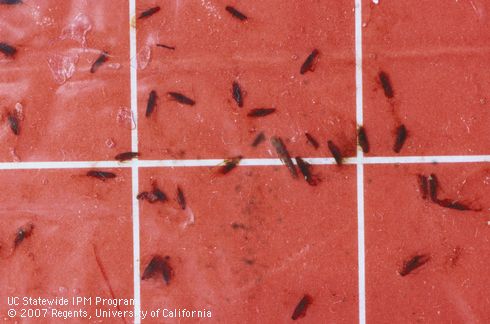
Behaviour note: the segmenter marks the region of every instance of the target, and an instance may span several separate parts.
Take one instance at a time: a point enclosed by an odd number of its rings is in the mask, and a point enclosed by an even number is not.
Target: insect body
[[[160,11],[160,7],[158,6],[156,6],[148,9],[142,12],[138,17],[138,19],[141,19],[149,17]]]
[[[170,97],[172,99],[182,104],[187,105],[193,106],[195,103],[195,101],[188,97],[180,93],[176,92],[168,92],[168,94]]]
[[[101,65],[107,61],[109,57],[107,52],[103,51],[93,64],[90,70],[91,73],[95,73],[99,68]]]
[[[232,96],[233,98],[236,102],[239,107],[243,107],[243,97],[241,88],[238,82],[234,81],[232,84]]]
[[[379,80],[384,91],[385,96],[389,99],[393,98],[394,97],[394,93],[393,89],[389,75],[385,72],[384,71],[380,71],[378,74]]]
[[[336,162],[338,166],[342,165],[343,161],[343,158],[340,149],[332,142],[334,141],[329,140],[327,143],[327,145]]]
[[[165,283],[168,285],[173,277],[174,273],[173,269],[170,264],[170,257],[168,256],[162,257],[156,254],[151,260],[145,269],[142,276],[142,280],[146,280],[151,278],[158,274],[161,274]]]
[[[2,42],[0,42],[0,52],[4,54],[5,56],[9,58],[13,58],[17,52],[17,49],[14,47],[6,43]]]
[[[24,240],[32,235],[34,227],[34,225],[30,223],[25,226],[21,227],[17,230],[17,233],[14,242],[14,248],[17,248]]]
[[[157,94],[155,90],[152,90],[149,95],[148,99],[147,106],[145,114],[146,117],[150,117],[154,110],[156,106],[157,96]]]
[[[292,320],[296,320],[305,316],[306,316],[306,312],[308,308],[312,303],[312,297],[307,294],[305,294],[301,300],[299,302],[294,310],[294,311],[291,317]]]
[[[409,259],[409,260],[405,261],[403,266],[399,273],[401,276],[405,276],[411,273],[411,272],[427,263],[430,259],[430,255],[421,254],[423,255],[416,255]]]
[[[101,180],[104,181],[108,179],[111,179],[116,177],[116,174],[115,174],[111,172],[101,171],[95,170],[91,170],[86,173],[87,176],[96,178]]]
[[[293,178],[297,178],[298,174],[295,166],[292,161],[291,157],[284,143],[281,138],[275,136],[271,138],[271,143],[272,145],[275,149],[279,157],[289,170]]]
[[[231,6],[226,6],[225,9],[234,17],[242,21],[244,21],[248,19],[248,17],[244,14],[233,7]]]
[[[319,51],[316,49],[314,49],[304,62],[301,67],[300,70],[300,74],[304,74],[308,71],[313,71],[313,68],[315,61],[319,54]]]

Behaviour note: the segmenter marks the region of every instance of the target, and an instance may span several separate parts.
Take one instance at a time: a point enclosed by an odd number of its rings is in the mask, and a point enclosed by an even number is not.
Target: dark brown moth
[[[300,69],[300,74],[304,74],[309,71],[313,71],[314,64],[319,54],[319,51],[316,49],[314,49],[306,59],[302,65]]]
[[[381,70],[378,74],[379,80],[384,91],[385,96],[389,99],[390,99],[394,97],[394,92],[391,81],[389,76],[386,72],[382,71]]]
[[[296,157],[295,159],[299,169],[304,178],[308,184],[312,186],[316,186],[319,182],[317,178],[312,174],[311,170],[312,166],[307,162],[305,161],[300,157]]]
[[[405,126],[406,125],[401,124],[401,125],[397,127],[396,132],[396,137],[395,142],[393,147],[393,151],[396,153],[400,153],[401,150],[406,140],[407,136],[407,130]]]
[[[312,304],[313,300],[311,296],[307,294],[305,294],[299,302],[295,308],[291,317],[292,320],[296,320],[305,317],[308,307]]]
[[[98,179],[104,181],[108,179],[111,179],[116,177],[116,174],[110,172],[95,170],[91,170],[86,173],[86,175],[89,177],[93,177]]]
[[[218,173],[220,173],[224,175],[227,174],[238,166],[238,165],[243,158],[243,156],[239,155],[240,156],[233,157],[225,160],[223,165],[219,168]]]
[[[225,9],[228,12],[234,17],[240,20],[240,21],[244,21],[248,19],[248,17],[244,14],[233,7],[231,6],[226,6]]]
[[[253,142],[252,143],[252,147],[256,147],[261,143],[264,141],[265,141],[265,136],[264,132],[260,132],[255,138]]]
[[[405,276],[427,263],[430,260],[430,256],[425,254],[420,254],[422,255],[416,255],[405,261],[402,268],[399,272],[400,276]]]
[[[17,52],[17,49],[13,46],[4,42],[0,42],[0,52],[4,54],[6,56],[4,57],[13,58]]]
[[[370,147],[366,131],[364,127],[363,126],[359,126],[358,129],[357,138],[358,136],[358,143],[364,153],[369,153]]]
[[[337,164],[337,165],[341,166],[343,162],[343,158],[340,150],[331,140],[327,140],[327,145],[329,149]]]
[[[105,51],[103,51],[92,65],[91,69],[90,70],[91,73],[95,73],[103,63],[104,63],[108,60],[109,56],[109,54]]]
[[[158,6],[156,6],[148,9],[142,12],[138,17],[138,19],[148,18],[149,17],[160,11],[161,8]]]
[[[192,99],[180,93],[176,92],[168,92],[169,97],[174,100],[182,104],[191,106],[195,105],[195,101]]]
[[[10,128],[15,136],[20,134],[20,126],[19,119],[13,114],[9,114],[7,117],[7,118]]]
[[[234,81],[232,84],[232,96],[236,103],[237,103],[238,107],[243,107],[243,96],[242,92],[241,87],[237,81]]]
[[[160,47],[165,48],[170,50],[174,50],[177,49],[173,46],[169,46],[164,44],[156,44],[157,47]]]
[[[149,191],[144,191],[138,194],[136,198],[139,200],[145,200],[152,204],[158,202],[165,202],[168,200],[167,196],[162,190],[158,188],[156,182],[154,182],[152,191],[148,192]]]
[[[277,110],[274,108],[256,108],[250,110],[247,115],[249,117],[264,117],[269,115],[275,112]]]
[[[283,163],[287,167],[291,174],[293,178],[297,178],[298,176],[297,170],[285,145],[281,138],[275,136],[270,139],[272,145],[275,149],[279,157]]]
[[[21,227],[17,230],[16,236],[14,240],[14,249],[18,247],[25,239],[30,237],[31,236],[33,232],[34,226],[32,223],[30,223],[26,225]]]
[[[10,5],[21,4],[24,2],[21,0],[0,0],[0,4]]]
[[[165,283],[168,285],[173,277],[174,275],[174,271],[170,264],[170,257],[168,256],[163,257],[156,254],[151,260],[145,269],[142,276],[142,280],[148,280],[156,275],[161,274]]]
[[[122,162],[130,160],[139,156],[139,153],[137,152],[124,152],[119,154],[118,153],[115,157],[115,160]]]
[[[177,201],[182,210],[185,210],[186,208],[186,198],[185,198],[183,190],[178,186],[177,189]]]
[[[319,143],[312,135],[307,132],[305,132],[305,135],[307,139],[307,142],[312,145],[315,149],[318,149],[320,145],[319,144]]]
[[[152,90],[149,94],[146,111],[145,114],[146,117],[150,117],[154,110],[156,106],[157,96],[157,94],[155,90]]]
[[[419,185],[419,189],[422,196],[422,199],[427,199],[427,198],[429,194],[428,181],[429,181],[427,177],[421,174],[419,174],[418,176],[417,174]]]

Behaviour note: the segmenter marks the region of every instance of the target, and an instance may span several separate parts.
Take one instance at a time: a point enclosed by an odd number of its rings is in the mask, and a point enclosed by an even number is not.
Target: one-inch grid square
[[[127,5],[112,11],[115,2],[108,0],[88,2],[46,0],[42,1],[28,1],[20,5],[10,6],[0,5],[0,42],[5,42],[15,47],[18,51],[12,59],[0,54],[0,64],[2,71],[0,75],[0,162],[31,161],[88,161],[113,159],[118,152],[130,150],[131,115],[129,97],[130,90],[129,77],[129,36],[124,26],[129,26]],[[92,65],[104,50],[109,58],[94,74],[90,70]],[[14,134],[8,121],[9,115],[18,118],[18,135]],[[110,12],[110,16],[101,15]]]
[[[345,149],[344,155],[355,156],[355,76],[352,1],[321,2],[308,0],[300,2],[275,0],[265,2],[257,1],[236,5],[251,17],[244,23],[231,16],[225,9],[229,2],[221,1],[181,1],[162,4],[162,10],[147,19],[138,21],[138,116],[140,121],[138,127],[140,149],[147,159],[200,159],[230,157],[240,154],[249,157],[276,157],[268,146],[251,147],[252,141],[263,132],[268,143],[271,136],[281,136],[295,154],[309,156],[323,156],[327,154],[326,139],[332,139]],[[313,71],[300,74],[300,67],[315,48],[320,52]],[[167,96],[169,91],[182,93],[195,101],[193,106],[179,104]],[[246,116],[253,108],[276,108],[275,112],[265,117],[253,118]],[[239,107],[232,97],[232,82],[237,82],[242,89],[243,107]],[[156,107],[150,117],[145,117],[150,91],[157,92]],[[306,144],[305,131],[320,139],[323,148],[316,150]],[[141,12],[156,4],[150,1],[137,1],[137,9]],[[157,47],[158,43],[176,48],[172,49]]]
[[[451,1],[437,0],[414,3],[409,1],[382,1],[376,6],[370,1],[364,1],[363,28],[363,44],[364,66],[363,72],[364,90],[364,119],[372,144],[372,155],[384,156],[393,155],[394,131],[401,124],[405,125],[408,132],[407,141],[399,154],[403,155],[470,155],[490,153],[490,142],[486,140],[490,135],[490,110],[487,96],[490,89],[490,84],[486,72],[489,68],[490,54],[487,44],[490,37],[490,22],[484,17],[490,9],[490,3],[483,1]],[[390,80],[392,93],[385,93],[378,75],[383,71]]]
[[[132,228],[130,208],[131,175],[128,169],[103,169],[118,176],[114,179],[103,181],[86,176],[87,169],[69,169],[65,170],[0,170],[0,180],[2,187],[0,218],[0,257],[2,264],[0,271],[1,301],[0,312],[7,319],[7,308],[15,308],[18,312],[14,319],[21,319],[20,307],[7,307],[7,297],[58,298],[69,298],[69,305],[57,307],[51,306],[47,319],[51,319],[52,308],[61,311],[81,310],[94,317],[96,309],[107,311],[115,310],[113,306],[94,304],[97,297],[106,299],[123,298],[129,299],[133,297],[132,273]],[[72,298],[86,297],[87,303],[73,307]],[[131,306],[119,307],[120,310],[132,310]],[[25,309],[37,307],[25,305]],[[50,308],[46,305],[36,308]]]
[[[311,186],[302,179],[292,179],[287,169],[281,166],[239,167],[226,175],[219,174],[219,167],[157,168],[142,168],[139,173],[141,191],[152,191],[155,184],[170,198],[166,203],[141,201],[141,270],[142,274],[155,255],[170,257],[169,264],[174,269],[174,277],[166,284],[161,275],[141,282],[141,310],[168,309],[211,310],[213,323],[236,323],[242,321],[287,322],[304,294],[310,295],[313,301],[305,319],[310,322],[329,321],[347,323],[358,323],[356,233],[357,221],[355,200],[356,173],[354,166],[346,166],[340,169],[335,165],[315,166],[313,171],[321,181],[317,186]],[[177,187],[185,194],[186,206],[183,210],[177,200]],[[160,322],[160,318],[143,322]]]
[[[488,243],[490,200],[490,172],[489,167],[481,164],[466,163],[462,164],[434,164],[370,165],[365,167],[366,191],[365,197],[366,217],[366,293],[367,321],[375,323],[412,322],[461,322],[484,323],[490,321],[489,302],[486,293],[490,288],[490,283],[484,270],[490,266],[490,248]],[[428,177],[433,174],[438,180],[439,186],[436,199],[447,199],[465,204],[476,211],[462,211],[443,207],[431,200],[430,193],[425,195],[419,179],[420,175]],[[427,263],[409,272],[404,270],[404,265],[417,256],[428,259]]]

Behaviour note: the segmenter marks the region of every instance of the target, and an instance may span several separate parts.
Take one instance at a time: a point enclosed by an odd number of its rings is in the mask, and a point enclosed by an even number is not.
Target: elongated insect
[[[248,265],[250,265],[250,266],[255,264],[255,260],[251,259],[243,259],[244,263]]]
[[[295,159],[299,169],[307,183],[312,186],[316,186],[318,184],[318,180],[311,172],[311,165],[300,157],[296,157]]]
[[[243,107],[243,97],[241,88],[238,82],[236,81],[235,80],[232,84],[232,96],[233,98],[236,102],[239,107]]]
[[[154,256],[146,267],[144,271],[142,276],[142,280],[146,280],[154,276],[154,274],[158,273],[160,270],[160,264],[163,260],[164,259],[160,256]]]
[[[19,4],[23,3],[22,0],[0,0],[0,4],[12,5]]]
[[[407,130],[405,126],[406,125],[401,124],[401,125],[397,127],[396,132],[396,137],[395,142],[393,147],[393,151],[398,154],[401,150],[406,140],[407,136]]]
[[[186,200],[182,189],[178,186],[177,189],[177,201],[179,204],[182,210],[185,210],[186,208]]]
[[[14,47],[6,43],[2,42],[0,42],[0,52],[4,54],[5,56],[10,58],[14,57],[17,52],[17,49]]]
[[[304,62],[301,67],[300,70],[300,74],[304,74],[309,71],[313,71],[315,61],[319,54],[319,51],[316,49],[314,49]]]
[[[108,56],[109,54],[105,51],[103,51],[93,64],[90,70],[91,73],[95,73],[103,63],[104,63],[108,60],[109,56]]]
[[[248,17],[244,14],[233,7],[231,6],[226,6],[225,9],[234,17],[242,21],[244,21],[248,19]]]
[[[465,211],[476,210],[467,205],[451,199],[438,199],[436,203],[442,207],[461,211]]]
[[[306,314],[308,307],[312,304],[313,300],[311,296],[307,294],[305,294],[299,302],[295,308],[291,317],[292,320],[296,320],[300,318],[302,318],[307,315]]]
[[[307,132],[306,131],[305,135],[307,139],[307,142],[311,144],[315,149],[318,149],[319,147],[319,143],[312,135]]]
[[[115,160],[117,160],[121,162],[130,160],[139,156],[139,153],[137,152],[126,152],[118,154],[115,156]]]
[[[219,173],[223,174],[223,175],[228,173],[238,166],[239,162],[242,160],[243,156],[239,155],[240,156],[233,157],[224,161],[224,165],[222,165],[218,171]]]
[[[363,126],[359,126],[358,129],[357,135],[358,139],[358,143],[364,153],[369,153],[369,149],[370,149],[369,143],[366,132],[365,128]]]
[[[15,135],[19,135],[20,133],[20,127],[18,118],[14,115],[13,114],[9,114],[7,118],[11,129],[12,131]]]
[[[427,199],[429,192],[428,185],[428,181],[429,181],[427,177],[421,174],[419,174],[418,177],[419,187],[421,195],[424,200]]]
[[[165,48],[171,50],[175,50],[175,47],[166,45],[164,44],[156,44],[157,47],[160,47]]]
[[[437,178],[435,174],[430,174],[429,179],[428,177],[429,194],[432,201],[442,207],[462,211],[480,211],[480,209],[476,209],[471,207],[470,206],[452,199],[442,199],[438,198],[438,191],[439,183]]]
[[[341,166],[343,162],[343,158],[340,150],[331,140],[327,140],[327,145],[329,149],[337,164],[337,165]]]
[[[232,229],[236,230],[241,229],[246,230],[247,228],[244,223],[239,223],[233,222],[231,225]]]
[[[157,96],[157,94],[155,90],[152,90],[149,95],[148,99],[147,106],[145,114],[146,117],[150,117],[154,110],[156,106]]]
[[[409,260],[405,261],[403,266],[399,273],[401,276],[405,276],[411,273],[411,272],[427,263],[430,259],[430,256],[425,254],[421,254],[423,255],[416,255],[409,259]]]
[[[168,94],[170,97],[172,99],[182,104],[193,106],[195,103],[195,101],[184,95],[180,93],[176,92],[168,92]]]
[[[430,198],[433,202],[442,207],[452,209],[463,211],[471,210],[472,211],[479,211],[482,209],[474,208],[468,205],[453,199],[440,199],[438,195],[439,185],[439,181],[434,173],[431,173],[428,179],[426,177],[426,182],[428,183],[429,189],[428,188]],[[420,183],[422,180],[421,176],[419,175]]]
[[[163,201],[161,202],[168,200],[166,195],[165,194],[165,193],[158,188],[154,188],[154,191],[153,189],[152,194],[156,196],[158,201]]]
[[[151,203],[155,203],[159,201],[162,202],[166,202],[168,199],[166,195],[162,190],[158,188],[156,184],[154,182],[153,186],[153,190],[150,192],[145,191],[138,194],[136,198],[139,200],[145,200]]]
[[[256,147],[261,143],[264,141],[265,141],[265,136],[264,132],[260,132],[255,138],[253,142],[252,143],[252,147]]]
[[[379,80],[383,88],[385,96],[390,99],[394,97],[394,93],[393,89],[389,75],[385,72],[384,71],[380,71],[378,74]]]
[[[168,256],[166,256],[162,265],[162,272],[163,278],[166,284],[168,285],[173,277],[174,273],[173,269],[170,265],[169,263],[170,257]]]
[[[437,203],[438,201],[438,180],[435,174],[430,174],[429,179],[428,177],[429,193],[430,197],[433,202]]]
[[[111,179],[116,177],[116,174],[115,174],[111,172],[101,171],[95,170],[91,170],[86,173],[87,176],[96,178],[101,180],[104,181],[108,179]]]
[[[156,254],[151,260],[145,269],[142,276],[142,280],[146,280],[151,278],[160,273],[163,277],[164,282],[168,285],[173,277],[174,273],[173,269],[170,264],[170,257],[168,256],[162,257]]]
[[[135,197],[139,200],[146,200],[150,202],[151,203],[153,203],[157,201],[157,197],[152,194],[153,193],[146,191],[142,191],[144,192],[137,193],[139,194]]]
[[[34,224],[30,223],[22,227],[20,227],[17,231],[16,236],[14,242],[14,248],[16,248],[27,238],[31,236],[34,228]]]
[[[291,157],[284,143],[280,137],[273,136],[270,141],[272,145],[275,149],[279,157],[283,163],[289,170],[293,178],[298,178],[298,175],[297,170],[295,166],[292,161]]]
[[[274,108],[254,108],[256,109],[251,109],[247,115],[249,117],[263,117],[271,114],[275,112],[277,110]]]
[[[138,17],[138,19],[146,18],[151,16],[160,11],[161,8],[158,6],[156,6],[148,9],[142,12]]]

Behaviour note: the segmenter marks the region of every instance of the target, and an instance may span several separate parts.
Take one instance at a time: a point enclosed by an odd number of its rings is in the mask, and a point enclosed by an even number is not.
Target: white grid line
[[[225,159],[189,159],[185,160],[135,160],[126,162],[110,161],[62,161],[40,162],[0,162],[0,170],[17,170],[60,169],[121,168],[134,168],[173,167],[211,167],[221,165]],[[356,165],[360,164],[364,165],[389,164],[429,164],[452,163],[490,163],[490,155],[449,155],[447,156],[403,156],[381,157],[362,157],[362,161],[357,157],[345,158],[343,163],[347,165]],[[276,158],[250,158],[240,160],[240,166],[277,166],[282,165],[281,160]],[[334,158],[325,158],[312,157],[303,159],[314,165],[336,165]]]
[[[139,202],[136,197],[139,190],[139,169],[138,160],[130,162],[132,177],[132,211],[133,233],[133,273],[134,321],[135,324],[140,324],[141,320],[140,316],[141,306],[140,273],[140,234],[139,211]],[[131,26],[133,22],[136,25],[136,0],[129,0],[129,17],[130,57],[130,66],[129,64],[130,74],[131,111],[135,126],[131,131],[131,148],[133,152],[138,152],[138,121],[137,98],[137,54],[136,31],[136,26]],[[124,166],[125,163],[120,164]]]
[[[358,241],[358,282],[359,324],[366,324],[365,287],[365,239],[364,216],[364,157],[363,152],[359,146],[357,149],[356,171],[357,187],[357,211],[358,229],[357,233]],[[355,55],[356,67],[355,71],[356,93],[356,121],[359,126],[363,126],[363,95],[362,54],[362,0],[355,0]]]

